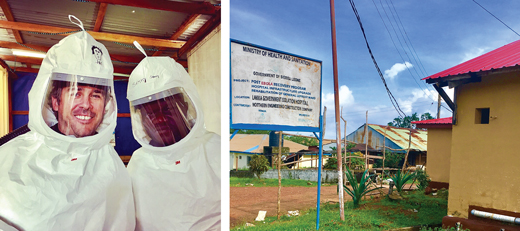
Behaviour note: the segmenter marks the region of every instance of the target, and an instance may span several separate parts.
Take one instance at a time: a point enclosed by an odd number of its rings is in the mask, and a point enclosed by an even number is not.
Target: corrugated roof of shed
[[[389,126],[378,125],[372,124],[368,124],[370,128],[376,131],[382,135],[385,134],[386,138],[393,142],[397,145],[402,149],[407,149],[409,144],[409,129]],[[419,130],[412,129],[411,149],[422,151],[427,151],[427,131]],[[386,135],[385,133],[386,130]]]

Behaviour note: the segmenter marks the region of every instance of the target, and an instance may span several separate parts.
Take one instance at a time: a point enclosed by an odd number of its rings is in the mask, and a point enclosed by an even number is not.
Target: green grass
[[[266,179],[250,178],[246,178],[230,177],[230,187],[251,187],[251,183],[254,187],[278,187],[278,179]],[[283,179],[281,180],[282,186],[296,186],[315,187],[317,186],[317,182],[303,180],[287,179]]]
[[[405,227],[433,225],[442,223],[442,219],[447,213],[447,201],[443,199],[427,196],[420,192],[414,192],[408,195],[404,195],[405,199],[398,202],[393,202],[385,198],[365,201],[362,201],[360,208],[354,209],[351,200],[345,204],[345,221],[340,221],[338,204],[322,204],[320,212],[320,230],[385,230]],[[300,216],[292,217],[282,216],[280,220],[276,220],[276,217],[268,217],[265,222],[254,222],[255,227],[236,226],[231,230],[281,230],[285,231],[296,230],[316,230],[316,209],[301,212]]]

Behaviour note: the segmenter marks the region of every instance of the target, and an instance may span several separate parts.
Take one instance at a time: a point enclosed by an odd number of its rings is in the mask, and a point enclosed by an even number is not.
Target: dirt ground
[[[257,216],[259,211],[267,211],[266,216],[276,216],[277,208],[277,203],[278,187],[230,187],[230,226],[233,227],[244,222],[253,222]],[[282,214],[287,214],[287,211],[304,210],[316,207],[317,191],[317,187],[283,187],[281,191],[281,210]],[[320,199],[321,203],[332,201],[337,203],[339,199],[337,193],[337,186],[322,186]]]
[[[277,203],[278,187],[230,187],[230,228],[245,222],[253,222],[257,216],[259,211],[267,211],[266,216],[276,216],[277,208]],[[281,191],[281,210],[282,214],[287,214],[287,211],[292,211],[297,210],[301,211],[316,207],[317,191],[317,187],[283,187]],[[320,199],[321,203],[333,202],[338,204],[339,198],[337,192],[337,185],[332,186],[322,186]],[[344,193],[345,201],[351,200],[351,197]],[[382,189],[387,192],[387,188]],[[405,188],[409,188],[408,184]]]

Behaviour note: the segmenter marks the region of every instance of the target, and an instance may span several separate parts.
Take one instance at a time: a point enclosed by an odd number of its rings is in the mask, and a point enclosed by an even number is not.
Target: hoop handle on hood
[[[82,21],[78,19],[78,18],[73,15],[68,15],[69,19],[70,22],[78,26],[84,31],[86,30],[84,29]],[[78,21],[79,23],[79,24],[73,21],[72,19],[74,19]]]
[[[142,46],[136,41],[133,42],[133,43],[135,47],[145,55],[145,57],[148,57]]]

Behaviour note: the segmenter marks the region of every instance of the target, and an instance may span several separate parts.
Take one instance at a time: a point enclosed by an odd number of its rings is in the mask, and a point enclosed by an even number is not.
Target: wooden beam
[[[10,67],[15,71],[23,72],[38,73],[39,71],[40,70],[35,68],[19,67]],[[126,74],[130,74],[131,73],[133,69],[127,68],[114,67],[114,73]],[[128,77],[123,77],[123,79],[128,79]]]
[[[105,16],[107,7],[107,3],[99,3],[98,2],[99,6],[98,12],[95,24],[93,31],[99,32]]]
[[[18,77],[15,72],[11,70],[9,66],[5,63],[4,59],[0,58],[0,66],[1,66],[6,69],[8,75],[8,79],[10,78],[14,79],[18,79]]]
[[[206,14],[211,15],[216,14],[216,10],[220,8],[214,6],[210,3],[206,2],[183,2],[179,1],[157,0],[152,1],[148,0],[89,0],[90,2],[107,3],[117,5],[122,5],[149,9],[169,11],[185,13],[194,14]]]
[[[170,40],[176,40],[198,19],[201,15],[199,14],[192,14],[184,21],[170,38]],[[152,56],[158,56],[166,49],[164,48],[158,48],[158,52],[157,50]]]
[[[4,48],[15,49],[19,49],[23,50],[34,51],[31,49],[26,47],[24,47],[27,46],[43,52],[47,52],[50,48],[50,47],[27,44],[24,44],[24,46],[20,45],[16,43],[4,41],[0,41],[0,47]],[[114,55],[111,54],[110,56],[113,61],[117,60],[118,61],[134,63],[138,63],[143,59],[140,55],[139,57],[135,56]]]
[[[39,71],[40,70],[35,68],[21,67],[12,67],[10,68],[17,72],[19,71],[20,72],[38,73]]]
[[[44,46],[35,45],[29,44],[23,44],[24,46],[21,45],[13,42],[4,41],[0,41],[0,47],[4,48],[15,49],[27,50],[32,51],[36,50],[44,52],[46,52],[51,48]],[[31,48],[26,48],[29,47]],[[32,48],[34,49],[29,49]]]
[[[12,115],[27,115],[30,113],[27,111],[12,111]]]
[[[1,59],[9,61],[19,62],[32,64],[41,65],[41,64],[43,60],[42,58],[37,58],[20,56],[6,55],[0,55],[0,59]]]
[[[117,42],[129,44],[133,44],[133,41],[138,41],[142,45],[147,46],[151,46],[171,48],[177,49],[182,47],[186,43],[182,41],[175,41],[163,39],[150,38],[135,36],[118,34],[92,31],[86,31],[97,40]],[[58,27],[18,22],[0,21],[0,28],[34,32],[45,33],[60,33],[74,31],[75,29],[64,28]],[[63,36],[66,36],[70,34],[60,34]]]
[[[11,10],[6,0],[0,0],[0,6],[7,20],[13,22],[15,21]],[[17,30],[12,30],[15,38],[18,43],[23,43],[23,40],[19,31]]]
[[[182,47],[178,52],[178,57],[183,57],[181,56],[189,51],[201,40],[221,23],[221,17],[220,10],[218,10],[217,14],[216,14],[205,23]]]
[[[453,112],[455,112],[456,108],[456,106],[451,100],[445,91],[440,87],[436,84],[432,84],[433,86],[440,95],[444,100]]]
[[[131,73],[134,68],[126,68],[118,67],[114,67],[114,73],[127,74],[131,74]]]

